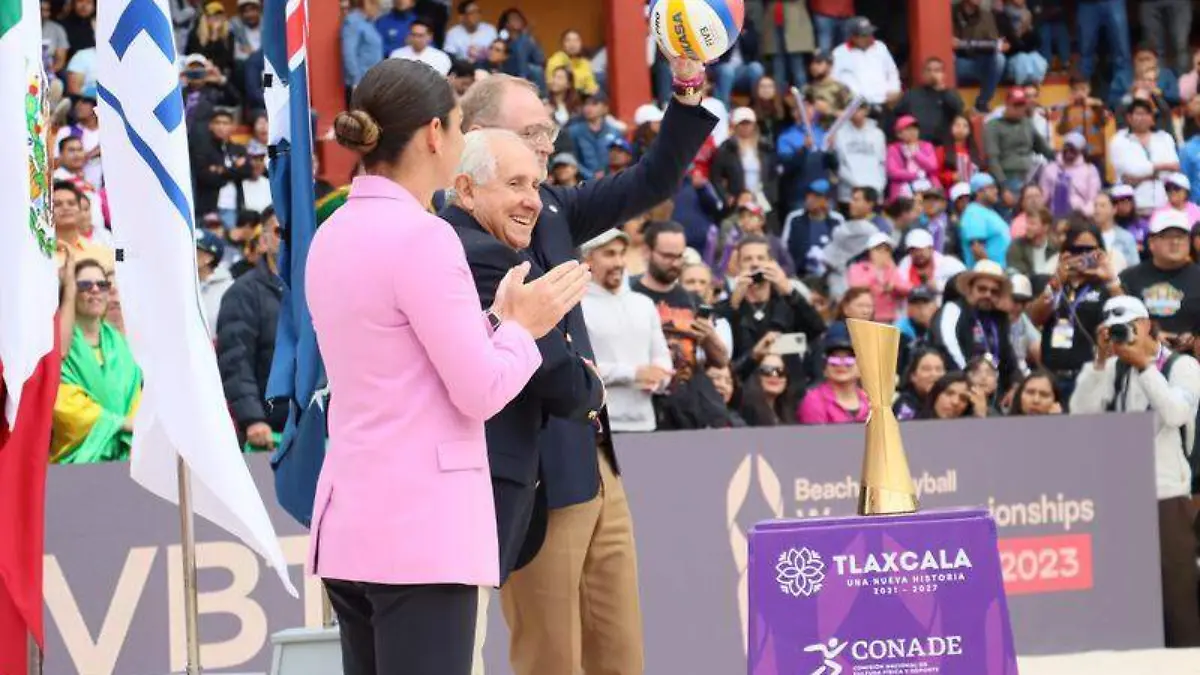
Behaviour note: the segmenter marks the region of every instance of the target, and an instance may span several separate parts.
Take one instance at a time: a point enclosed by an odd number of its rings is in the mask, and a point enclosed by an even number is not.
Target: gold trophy
[[[900,330],[893,326],[862,320],[848,319],[847,324],[860,372],[861,381],[869,400],[870,410],[866,426],[866,441],[858,513],[862,516],[909,513],[918,511],[918,500],[901,439],[899,424],[892,409],[900,342]]]

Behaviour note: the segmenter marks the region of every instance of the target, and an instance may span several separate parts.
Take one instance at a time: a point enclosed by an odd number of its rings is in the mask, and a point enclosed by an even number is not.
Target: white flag
[[[40,6],[35,0],[0,0],[0,137],[5,145],[0,155],[0,341],[0,357],[9,394],[5,414],[10,428],[14,426],[23,386],[34,371],[40,359],[54,347],[54,315],[58,305],[58,280],[53,256],[55,241],[50,219],[50,193],[45,105],[46,83],[43,75]]]
[[[132,478],[165,501],[178,502],[176,458],[182,456],[191,470],[194,512],[240,538],[273,566],[289,592],[295,596],[278,539],[240,451],[224,398],[214,351],[204,323],[195,259],[193,206],[187,137],[174,41],[167,0],[105,0],[99,4],[96,28],[100,138],[113,231],[118,250],[117,275],[124,319],[133,354],[144,374],[145,385],[135,423],[131,452]]]

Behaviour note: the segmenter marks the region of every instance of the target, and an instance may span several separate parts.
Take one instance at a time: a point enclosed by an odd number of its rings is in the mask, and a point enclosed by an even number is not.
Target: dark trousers
[[[479,587],[452,584],[410,585],[390,585],[325,579],[324,584],[339,621],[344,675],[468,675],[472,673]]]
[[[1166,647],[1200,647],[1200,604],[1198,600],[1197,543],[1195,531],[1195,512],[1188,497],[1159,500],[1158,508],[1163,604]]]

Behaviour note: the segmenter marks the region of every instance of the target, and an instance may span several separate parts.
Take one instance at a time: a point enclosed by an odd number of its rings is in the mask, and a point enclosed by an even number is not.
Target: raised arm
[[[527,330],[513,322],[504,322],[491,336],[481,318],[482,306],[459,239],[447,224],[424,229],[421,255],[412,257],[408,264],[397,265],[393,273],[394,294],[399,308],[409,319],[416,335],[446,388],[453,403],[464,415],[482,421],[497,413],[523,389],[542,361],[533,338]]]
[[[674,195],[687,169],[716,125],[718,119],[705,108],[672,100],[665,112],[659,136],[654,140],[641,160],[627,169],[572,189],[548,188],[565,212],[570,227],[573,244],[577,246],[663,202]]]

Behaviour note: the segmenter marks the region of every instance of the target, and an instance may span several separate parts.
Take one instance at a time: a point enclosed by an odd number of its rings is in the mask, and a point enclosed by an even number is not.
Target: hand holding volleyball
[[[744,0],[654,0],[649,15],[650,29],[661,51],[668,57],[709,63],[718,59],[734,45],[741,31],[744,20]]]

